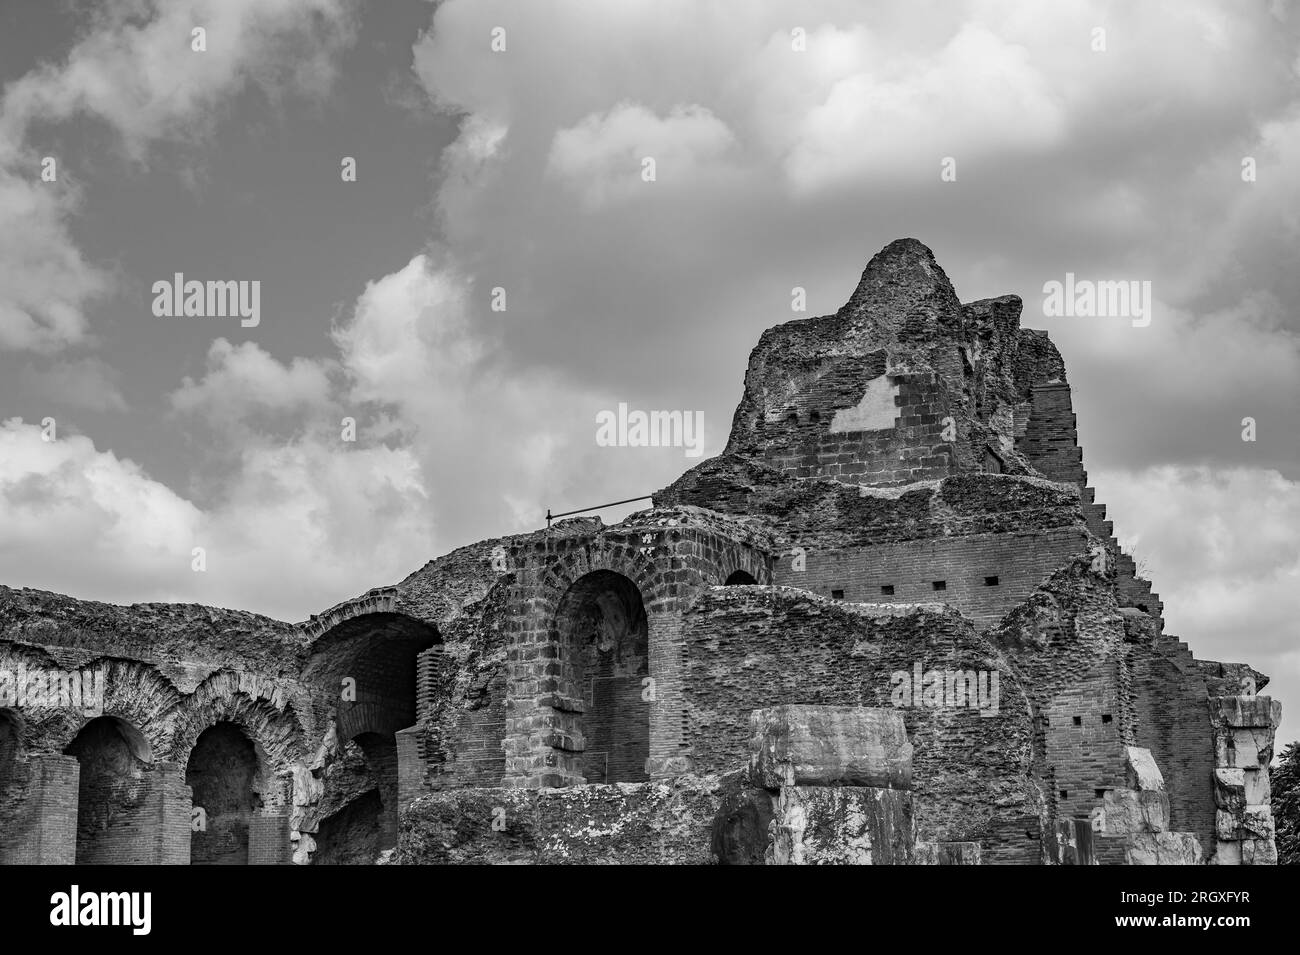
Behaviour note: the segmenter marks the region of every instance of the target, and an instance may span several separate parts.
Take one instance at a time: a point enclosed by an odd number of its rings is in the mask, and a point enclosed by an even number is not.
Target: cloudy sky
[[[118,602],[177,600],[241,607],[296,621],[469,541],[537,528],[544,514],[652,492],[695,462],[678,449],[598,447],[595,414],[618,406],[702,411],[706,456],[722,450],[749,351],[764,328],[791,319],[791,288],[806,288],[810,315],[834,311],[848,298],[868,257],[893,238],[912,235],[932,247],[964,301],[1015,291],[1025,299],[1024,324],[1049,330],[1067,360],[1087,468],[1118,529],[1166,601],[1168,627],[1203,657],[1249,661],[1271,674],[1288,707],[1283,738],[1300,737],[1300,415],[1300,10],[1286,3],[907,3],[803,2],[404,0],[4,0],[0,27],[0,581]],[[1044,316],[1044,282],[1076,277],[1151,281],[1153,321]],[[188,279],[261,282],[260,319],[155,316],[152,285],[179,272]],[[205,548],[207,572],[191,570],[193,547]],[[1244,417],[1256,419],[1257,441],[1242,441]],[[343,418],[356,419],[356,441],[344,441]]]

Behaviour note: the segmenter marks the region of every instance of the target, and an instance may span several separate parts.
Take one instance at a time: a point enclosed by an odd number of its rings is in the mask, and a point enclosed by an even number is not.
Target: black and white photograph
[[[592,905],[597,866],[892,866],[894,874],[837,876],[902,918],[931,918],[937,886],[982,907],[1041,892],[1041,922],[1094,934],[1240,933],[1284,915],[1285,870],[1300,857],[1300,4],[1281,0],[0,0],[0,886],[26,888],[0,922],[87,938],[194,937],[190,890],[281,894],[283,914],[366,891],[415,914],[435,890],[453,920],[457,884],[523,900],[507,865],[568,866]],[[224,873],[213,866],[380,866],[376,874]],[[765,898],[810,891],[762,880]],[[295,938],[287,913],[264,940]]]

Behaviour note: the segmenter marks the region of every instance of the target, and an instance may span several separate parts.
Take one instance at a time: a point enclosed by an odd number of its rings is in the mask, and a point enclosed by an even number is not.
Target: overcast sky
[[[119,602],[175,599],[250,609],[293,621],[408,572],[456,545],[544,525],[543,514],[652,492],[698,461],[675,449],[598,447],[595,414],[618,406],[703,412],[706,456],[723,447],[749,351],[764,328],[791,319],[791,288],[806,288],[809,316],[834,311],[848,298],[868,257],[892,239],[910,235],[931,246],[964,302],[1014,291],[1025,299],[1024,325],[1050,330],[1067,363],[1088,471],[1118,530],[1165,598],[1167,627],[1204,658],[1247,661],[1271,674],[1287,708],[1282,738],[1300,737],[1300,415],[1300,8],[1271,3],[938,3],[463,0],[207,0],[4,0],[0,23],[0,582]],[[1066,277],[1151,281],[1153,321],[1043,316],[1043,284]],[[152,284],[180,272],[189,279],[261,282],[261,319],[154,316]],[[207,572],[191,570],[193,547],[206,548]],[[356,442],[342,441],[341,419],[356,418]],[[1245,416],[1256,419],[1257,441],[1241,440]],[[342,180],[343,157],[356,159],[356,182]],[[43,158],[54,157],[57,179],[42,181]],[[192,50],[193,28],[206,30],[206,50]]]

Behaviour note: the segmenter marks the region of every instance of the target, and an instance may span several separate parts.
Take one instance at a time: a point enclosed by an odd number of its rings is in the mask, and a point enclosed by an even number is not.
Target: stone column
[[[1209,698],[1215,752],[1214,793],[1216,804],[1216,863],[1222,865],[1252,864],[1277,865],[1274,824],[1270,803],[1269,765],[1273,755],[1274,734],[1281,717],[1281,703],[1266,696],[1222,696]]]

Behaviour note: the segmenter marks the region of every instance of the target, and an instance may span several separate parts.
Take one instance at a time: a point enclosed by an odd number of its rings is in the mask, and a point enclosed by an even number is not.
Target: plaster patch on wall
[[[892,429],[898,417],[898,408],[895,401],[900,387],[885,374],[868,382],[863,397],[856,406],[836,411],[829,429],[830,433],[838,433]]]

